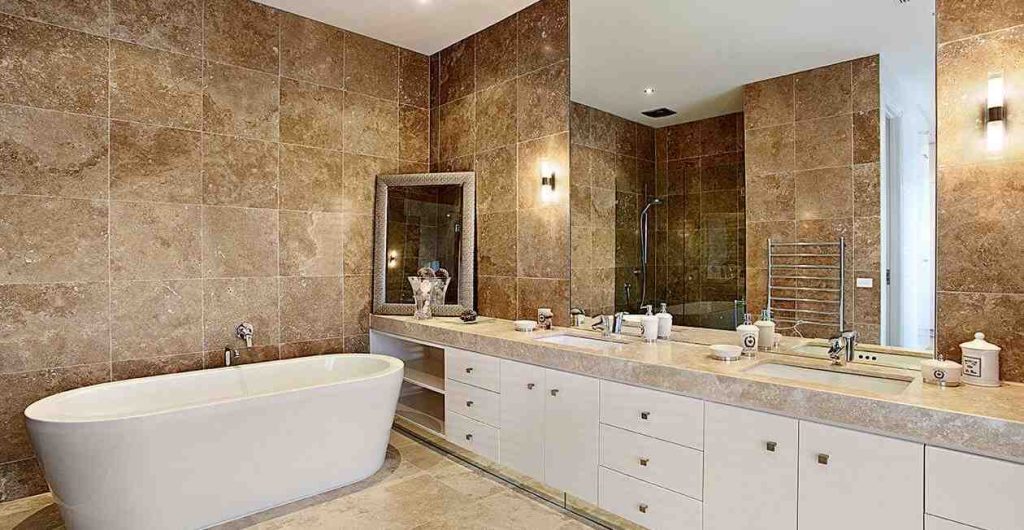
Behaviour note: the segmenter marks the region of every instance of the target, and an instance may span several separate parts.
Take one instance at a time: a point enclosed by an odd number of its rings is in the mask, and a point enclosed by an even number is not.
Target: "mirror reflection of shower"
[[[662,199],[657,197],[651,197],[641,212],[639,219],[640,259],[640,266],[638,271],[640,287],[640,297],[638,307],[642,307],[648,303],[646,299],[647,295],[649,248],[649,211],[654,206],[663,205]],[[626,298],[628,302],[629,296],[627,291]]]

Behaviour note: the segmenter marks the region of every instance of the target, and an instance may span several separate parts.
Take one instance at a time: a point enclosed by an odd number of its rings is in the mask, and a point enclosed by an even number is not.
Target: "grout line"
[[[206,117],[207,65],[205,60],[206,44],[206,0],[201,0],[200,5],[200,53],[203,57],[201,69],[203,96],[200,103],[201,117],[199,127],[204,131],[200,133],[200,181],[201,185],[200,226],[199,234],[200,256],[199,271],[202,276],[205,263],[204,256],[205,252],[204,235],[205,213],[206,177]],[[200,279],[200,344],[203,351],[207,348],[206,325],[206,283],[204,279]],[[206,356],[204,352],[201,358],[201,369],[207,369]]]
[[[107,218],[107,291],[108,297],[107,314],[108,350],[107,354],[108,366],[108,381],[113,380],[113,331],[114,327],[113,316],[112,247],[112,205],[111,194],[113,170],[111,156],[111,140],[112,121],[109,117],[112,109],[112,99],[111,95],[112,75],[113,49],[111,40],[107,39],[107,88],[106,92],[107,104],[107,116],[106,120],[107,136],[107,188],[106,192]],[[107,4],[108,18],[108,31],[113,18],[113,10],[111,2],[108,0]]]

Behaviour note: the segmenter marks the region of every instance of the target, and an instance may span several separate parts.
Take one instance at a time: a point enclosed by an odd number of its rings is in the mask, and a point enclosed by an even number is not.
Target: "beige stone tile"
[[[204,50],[206,59],[277,74],[279,66],[279,14],[276,10],[261,4],[247,0],[206,0],[204,19]]]
[[[253,71],[215,63],[207,63],[205,69],[205,89],[203,103],[203,117],[204,131],[274,141],[278,140],[279,106],[279,94],[278,77]]]
[[[519,142],[563,132],[568,130],[569,104],[568,61],[563,61],[519,77],[516,81],[517,88],[518,138]],[[543,0],[548,3],[553,0]],[[628,150],[632,155],[632,149]]]
[[[797,121],[847,114],[852,111],[852,62],[844,62],[794,74],[795,94],[795,115]]]
[[[569,213],[567,208],[536,208],[517,211],[518,238],[517,243],[518,265],[516,274],[520,277],[569,279]]]
[[[357,335],[344,337],[344,353],[369,353],[370,351],[369,334],[361,334]]]
[[[109,380],[109,362],[0,375],[0,387],[4,388],[5,399],[0,402],[0,462],[10,462],[30,458],[33,454],[25,424],[24,411],[27,406],[44,397],[75,388],[96,384]]]
[[[700,158],[700,177],[701,181],[700,188],[702,192],[732,189],[739,189],[744,187],[744,152],[733,152],[718,155],[704,156]],[[644,187],[638,185],[638,192],[645,192]]]
[[[343,282],[340,276],[334,277],[286,277],[280,279],[281,321],[281,342],[293,342],[342,336],[344,331],[343,312]]]
[[[110,340],[111,358],[116,361],[157,357],[202,351],[202,280],[188,280],[134,281],[113,282],[110,289],[111,335]]]
[[[349,91],[397,102],[399,91],[400,49],[396,46],[368,37],[351,32],[346,34],[345,45],[345,88]]]
[[[278,183],[279,153],[278,146],[272,143],[235,137],[207,134],[203,138],[203,171],[202,200],[204,204],[261,208],[276,208],[278,204]]]
[[[508,529],[539,528],[551,529],[558,528],[572,520],[543,504],[511,491],[503,491],[460,508],[438,519],[416,526],[416,530],[465,529]]]
[[[108,289],[104,282],[88,283],[0,285],[0,332],[5,339],[0,346],[0,373],[19,372],[108,361],[110,341],[107,315]]]
[[[542,0],[519,12],[518,17],[518,71],[522,74],[569,58],[569,0]]]
[[[281,276],[338,276],[342,275],[344,231],[344,221],[341,213],[280,211],[280,249],[279,266]]]
[[[107,56],[108,44],[106,39],[65,29],[0,14],[0,62],[5,66],[0,72],[0,102],[103,116],[107,115],[108,63]],[[37,6],[46,6],[47,2],[38,2]],[[68,1],[61,1],[60,5],[70,5]]]
[[[343,213],[344,247],[343,268],[345,275],[356,274],[372,274],[373,220],[373,215],[354,213]]]
[[[658,157],[659,161],[669,161],[700,156],[700,126],[698,122],[690,122],[665,128],[664,155]],[[594,135],[599,137],[600,133],[599,121],[594,121]]]
[[[107,122],[101,119],[29,108],[2,105],[0,109],[0,157],[4,162],[0,168],[0,192],[7,194],[23,194],[91,198],[106,198],[107,154]]]
[[[201,55],[202,43],[202,0],[110,0],[111,24],[110,33],[112,37],[151,47],[195,56]]]
[[[808,219],[847,218],[853,216],[853,179],[851,170],[849,166],[805,171],[800,171],[793,173],[794,190],[795,219],[799,220]]]
[[[478,313],[484,316],[514,320],[517,316],[517,300],[516,277],[493,277],[480,275],[477,280],[478,298]]]
[[[767,239],[771,238],[780,241],[793,241],[796,234],[795,222],[784,220],[779,221],[757,222],[747,222],[746,262],[748,267],[755,268],[767,268],[766,250],[767,246]]]
[[[881,98],[879,56],[873,55],[852,61],[852,92],[851,99],[853,112],[861,112],[880,108],[880,96]]]
[[[591,217],[593,203],[591,193],[592,188],[588,186],[580,186],[572,185],[570,191],[570,221],[573,228],[580,227],[589,227],[593,226],[593,221]]]
[[[569,280],[528,278],[517,278],[518,318],[525,319],[536,319],[538,308],[544,307],[551,308],[554,313],[554,323],[558,326],[568,326],[569,322],[568,312],[569,296]]]
[[[437,91],[437,104],[442,105],[468,96],[475,91],[474,65],[475,49],[475,43],[473,38],[466,38],[440,51],[439,56]]]
[[[748,177],[754,177],[762,175],[783,173],[791,171],[796,168],[796,137],[794,125],[790,124],[748,130],[746,134],[745,148],[746,166],[746,173]]]
[[[342,211],[345,205],[344,180],[345,157],[341,152],[286,145],[281,147],[280,186],[280,205],[282,209],[329,211]]]
[[[231,348],[239,355],[232,361],[232,365],[251,364],[272,361],[280,359],[280,348],[278,344],[263,346],[255,346],[248,348],[236,338],[237,347]],[[212,368],[225,367],[225,362],[224,347],[223,346],[204,352],[204,368],[208,369]]]
[[[398,103],[350,92],[346,92],[344,115],[344,141],[345,151],[350,153],[370,155],[388,158],[397,158],[399,151],[398,119]]]
[[[111,373],[112,379],[116,381],[121,380],[185,372],[204,369],[204,354],[200,352],[156,357],[141,359],[132,359],[112,362]]]
[[[219,350],[223,363],[223,345],[244,346],[234,334],[236,326],[242,322],[252,323],[254,329],[253,342],[254,346],[273,345],[279,343],[278,286],[278,278],[237,278],[233,279],[204,279],[204,350],[215,353]]]
[[[828,167],[848,166],[853,162],[853,121],[851,115],[847,114],[833,117],[797,122],[795,129],[795,137],[796,169],[814,169]],[[752,148],[748,145],[748,154]]]
[[[656,161],[655,144],[655,129],[650,127],[637,124],[637,126],[636,157],[642,160],[652,161]],[[742,114],[737,115],[739,129],[736,134],[737,141],[741,147],[743,140],[742,118]]]
[[[517,215],[515,211],[508,211],[478,215],[477,236],[478,274],[489,276],[514,276],[516,272],[517,241],[516,219]]]
[[[743,111],[744,125],[747,130],[784,125],[795,122],[795,89],[794,76],[785,76],[752,83],[744,86],[744,107]]]
[[[345,56],[345,33],[342,29],[307,18],[287,13],[281,13],[281,75],[291,78],[337,88],[343,88],[345,80],[344,60]]]
[[[1024,24],[1024,7],[1017,0],[977,0],[970,2],[965,2],[958,0],[938,0],[936,5],[938,42],[943,43],[1018,25]]]
[[[1024,315],[1024,296],[1016,294],[942,292],[937,292],[937,311],[940,316],[937,320],[937,353],[951,360],[961,360],[959,344],[971,340],[975,332],[982,331],[986,334],[986,339],[1000,346],[1000,377],[1005,380],[1020,382],[1024,380],[1024,356],[1019,352],[1024,351],[1024,334],[1018,324]]]
[[[518,144],[517,184],[518,209],[527,209],[557,205],[568,206],[570,188],[568,175],[569,163],[569,133],[563,133]],[[546,167],[548,171],[554,171],[556,176],[555,189],[546,201],[542,195],[541,184],[541,173]]]
[[[203,206],[203,273],[205,278],[236,277],[259,277],[276,276],[278,272],[278,215],[276,210],[209,206]]]
[[[733,113],[700,121],[701,155],[705,156],[727,153],[733,153],[741,150],[743,141],[742,130],[738,125],[743,120],[742,113]]]
[[[198,132],[112,120],[110,132],[110,188],[111,198],[117,200],[150,201],[185,203],[198,203],[202,201],[201,136]]]
[[[442,483],[465,495],[470,499],[477,500],[506,491],[510,488],[497,480],[478,470],[456,462],[449,458],[445,458],[441,464],[426,472]]]
[[[110,256],[111,278],[117,280],[144,280],[198,278],[201,272],[201,207],[196,205],[159,204],[113,201],[111,205],[110,220],[111,229]]]
[[[862,164],[853,166],[854,206],[854,215],[858,217],[867,217],[880,215],[880,168],[878,163]]]
[[[342,205],[341,209],[346,212],[372,214],[375,189],[376,176],[380,175],[393,174],[397,168],[393,160],[369,156],[350,154],[346,153],[344,157],[344,167],[342,179],[343,189]]]
[[[440,156],[440,161],[449,161],[458,157],[471,156],[475,153],[475,129],[476,125],[474,96],[468,96],[442,105],[439,112]]]
[[[517,73],[517,15],[512,15],[494,24],[475,35],[475,82],[476,90],[483,90],[495,84],[512,79]]]
[[[402,105],[399,110],[399,125],[400,129],[399,146],[399,158],[404,161],[412,161],[424,163],[429,162],[429,110],[410,106]]]
[[[372,276],[363,274],[359,275],[351,275],[347,274],[344,278],[344,292],[343,315],[344,333],[346,337],[367,333],[369,329],[369,316],[371,308],[371,301],[372,295],[371,290]],[[334,305],[335,310],[339,307]]]
[[[475,132],[476,152],[482,152],[516,143],[517,137],[516,84],[512,82],[505,82],[476,93],[475,110],[476,130]]]
[[[282,79],[280,90],[280,136],[281,142],[341,150],[343,146],[344,107],[345,93],[341,90],[286,79]]]
[[[400,49],[399,100],[400,104],[424,109],[429,108],[429,93],[430,85],[429,58],[425,55],[404,49]]]
[[[881,222],[879,217],[854,217],[854,269],[859,270],[879,270],[881,261],[881,241],[880,236]]]
[[[749,222],[788,220],[795,218],[795,192],[793,175],[789,173],[780,173],[747,178],[745,213]]]
[[[106,202],[85,200],[19,196],[0,196],[0,225],[5,226],[0,235],[0,283],[20,283],[86,281],[105,281],[107,277],[108,206]]]
[[[344,351],[344,339],[339,337],[331,338],[289,343],[284,343],[280,345],[280,357],[284,359],[327,354],[340,353]]]
[[[110,109],[111,117],[160,125],[192,129],[199,129],[203,110],[202,89],[202,64],[200,59],[111,40],[110,79]]]
[[[107,0],[6,0],[0,4],[0,11],[14,15],[98,35],[107,35],[109,21]]]
[[[0,498],[5,499],[0,510],[0,524],[5,528],[14,528],[23,523],[37,525],[41,530],[62,529],[63,523],[60,518],[59,511],[44,481],[41,470],[33,458],[21,461],[0,465],[0,475],[5,477],[4,484],[9,484],[12,488],[0,490]],[[36,488],[27,488],[19,492],[31,476],[30,482],[36,482]]]
[[[880,158],[881,141],[880,116],[878,109],[853,114],[853,158],[854,164],[860,164],[878,162]]]

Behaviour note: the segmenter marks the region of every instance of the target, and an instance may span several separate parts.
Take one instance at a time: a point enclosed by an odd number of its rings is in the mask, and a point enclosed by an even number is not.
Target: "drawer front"
[[[446,374],[447,378],[499,393],[500,385],[499,377],[500,369],[500,359],[455,348],[445,348]]]
[[[601,422],[611,425],[696,449],[703,449],[704,404],[701,400],[605,381],[601,381]]]
[[[601,465],[698,500],[702,499],[703,463],[703,453],[697,450],[638,434],[608,425],[601,425]]]
[[[1024,505],[1021,501],[1024,490],[1024,465],[928,446],[925,452],[926,512],[946,519],[989,530],[1024,529]]]
[[[977,530],[977,528],[965,525],[930,515],[925,515],[925,530]]]
[[[500,427],[500,394],[491,391],[457,382],[449,379],[446,384],[446,391],[445,400],[447,410],[452,411],[494,427]]]
[[[501,464],[502,464],[544,483],[544,463],[545,368],[502,359],[500,375],[501,385],[500,395],[501,439]]]
[[[702,525],[702,505],[699,501],[602,467],[599,476],[599,504],[601,508],[652,530],[668,529],[677,530],[700,530]]]
[[[456,413],[451,412],[446,415],[445,427],[447,439],[451,442],[491,460],[497,463],[499,458],[499,441],[500,435],[499,430],[495,428]]]

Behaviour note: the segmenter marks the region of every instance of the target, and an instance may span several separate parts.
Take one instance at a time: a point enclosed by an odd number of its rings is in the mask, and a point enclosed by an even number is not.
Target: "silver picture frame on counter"
[[[373,276],[373,313],[387,315],[412,315],[415,311],[415,304],[395,300],[394,290],[408,283],[403,272],[410,266],[414,271],[423,266],[424,257],[416,256],[419,261],[415,266],[407,262],[403,268],[391,262],[406,259],[388,245],[389,223],[398,222],[389,218],[389,212],[393,212],[395,205],[390,203],[398,200],[397,195],[409,189],[455,187],[461,190],[461,217],[452,223],[451,235],[452,243],[459,245],[452,255],[459,262],[451,267],[452,279],[457,292],[452,304],[450,298],[446,298],[445,303],[432,305],[432,313],[436,316],[457,316],[469,309],[474,309],[475,259],[475,172],[451,172],[446,173],[424,173],[377,176],[375,195]],[[396,269],[400,277],[393,278],[389,285],[389,269]]]

